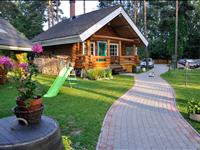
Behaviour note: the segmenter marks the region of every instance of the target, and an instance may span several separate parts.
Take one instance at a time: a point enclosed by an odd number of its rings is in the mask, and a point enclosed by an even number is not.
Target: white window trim
[[[92,44],[93,44],[93,56],[95,56],[95,42],[90,42],[90,44]],[[90,52],[92,50],[90,49]],[[90,46],[91,49],[91,46],[91,45]],[[90,53],[91,56],[91,52]]]
[[[85,55],[85,42],[86,41],[82,42],[82,54]]]
[[[116,46],[115,45],[117,46],[117,55],[115,56],[119,56],[119,52],[118,54],[119,50],[119,44],[115,43],[110,43],[110,47],[112,45]]]

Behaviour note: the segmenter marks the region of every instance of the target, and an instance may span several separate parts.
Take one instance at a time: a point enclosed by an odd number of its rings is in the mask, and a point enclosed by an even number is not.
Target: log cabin
[[[63,62],[71,61],[74,65],[77,70],[85,69],[98,68],[108,68],[115,69],[119,71],[125,70],[128,72],[132,72],[134,67],[139,63],[139,59],[137,55],[137,47],[146,46],[148,45],[148,42],[122,7],[117,6],[101,9],[77,16],[75,16],[75,1],[73,0],[70,3],[70,12],[71,18],[64,20],[40,34],[33,39],[33,43],[39,43],[43,46],[44,50],[42,57],[38,58],[36,62],[40,67],[42,73],[49,74],[57,74],[61,68]]]

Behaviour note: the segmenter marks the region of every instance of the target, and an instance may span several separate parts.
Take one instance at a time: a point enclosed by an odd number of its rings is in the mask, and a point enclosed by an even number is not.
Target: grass
[[[69,88],[66,82],[61,89],[59,95],[53,98],[44,98],[43,101],[45,105],[45,114],[57,120],[61,128],[62,135],[70,136],[72,142],[76,149],[86,149],[90,150],[95,149],[100,131],[101,126],[105,115],[107,111],[111,105],[115,100],[126,92],[133,84],[133,78],[125,76],[116,75],[113,80],[100,80],[96,81],[86,80],[79,80],[79,87]],[[0,118],[12,115],[11,109],[15,104],[16,90],[13,83],[8,83],[0,87]],[[55,78],[56,77],[50,76],[39,75],[36,79],[41,85],[43,93],[47,91],[50,86]]]
[[[185,87],[185,71],[183,70],[173,70],[162,75],[162,77],[166,80],[171,84],[175,91],[176,97],[177,106],[179,110],[185,119],[200,133],[200,123],[198,122],[193,121],[188,118],[187,105],[188,100],[194,99],[195,100],[200,101],[200,70],[191,70],[187,72],[187,84]]]

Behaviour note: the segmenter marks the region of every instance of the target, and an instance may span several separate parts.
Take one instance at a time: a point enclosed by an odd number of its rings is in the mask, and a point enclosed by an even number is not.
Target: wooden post
[[[72,47],[71,61],[74,65],[75,64],[76,56],[76,51],[77,45],[74,43]]]
[[[118,54],[119,52],[118,62],[120,65],[120,59],[122,55],[122,44],[120,40],[119,42],[119,49],[117,50],[119,50]]]
[[[86,54],[90,56],[91,55],[91,51],[90,40],[88,40],[86,41],[86,45],[87,53]]]
[[[110,56],[110,40],[108,38],[107,43],[107,56]]]
[[[133,48],[132,55],[135,55],[133,56],[137,55],[137,48],[135,44],[133,44]]]
[[[118,54],[119,52],[119,58],[122,54],[122,45],[120,40],[119,42],[119,50]]]

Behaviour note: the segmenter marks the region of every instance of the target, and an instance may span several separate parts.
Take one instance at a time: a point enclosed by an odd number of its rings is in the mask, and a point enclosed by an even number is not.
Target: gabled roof
[[[7,50],[16,50],[27,51],[31,51],[31,42],[24,36],[13,27],[10,23],[3,19],[0,19],[0,49]]]
[[[142,34],[138,29],[122,7],[117,6],[113,6],[115,7],[112,7],[101,9],[72,18],[67,19],[57,24],[51,28],[35,37],[32,41],[35,42],[39,42],[44,46],[64,44],[79,42],[83,42],[84,41],[93,34],[107,24],[116,17],[121,14],[126,20],[132,28],[136,33],[144,45],[147,46],[148,42]]]

